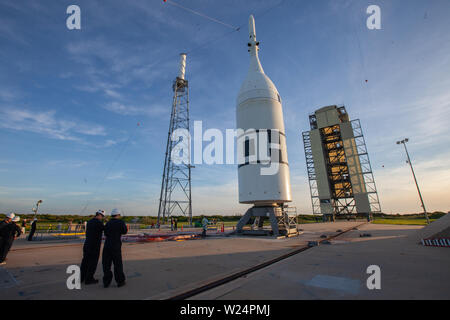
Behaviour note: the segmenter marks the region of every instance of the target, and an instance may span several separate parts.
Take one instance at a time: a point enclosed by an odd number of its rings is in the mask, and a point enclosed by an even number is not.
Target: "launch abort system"
[[[256,230],[245,231],[251,234],[265,234],[263,227],[264,220],[269,218],[273,235],[289,235],[297,232],[296,216],[290,216],[286,204],[292,201],[289,168],[287,155],[286,140],[281,98],[276,87],[270,79],[264,72],[258,57],[259,43],[256,39],[255,22],[253,16],[249,17],[249,34],[248,51],[250,55],[250,64],[247,76],[242,85],[237,98],[237,108],[236,112],[237,128],[242,131],[238,136],[238,148],[243,155],[242,160],[238,167],[239,195],[239,202],[253,205],[245,214],[237,224],[237,233],[243,233],[243,227],[253,219]]]

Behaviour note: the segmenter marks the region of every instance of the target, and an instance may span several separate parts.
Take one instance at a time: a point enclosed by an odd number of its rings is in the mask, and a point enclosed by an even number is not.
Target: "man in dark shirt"
[[[20,222],[20,218],[19,216],[15,216],[11,223],[5,228],[8,230],[8,236],[6,240],[6,249],[4,253],[4,257],[0,257],[0,260],[6,260],[6,257],[10,250],[15,239],[21,235],[22,234],[21,229],[18,224],[19,220]]]
[[[4,260],[6,257],[9,246],[8,241],[10,231],[8,226],[12,223],[12,219],[14,219],[15,215],[14,213],[9,213],[4,220],[0,222],[0,265],[3,265],[7,263]]]
[[[23,218],[21,225],[22,229],[22,233],[25,234],[26,226],[26,221],[28,220],[24,219]]]
[[[31,229],[27,240],[30,241],[32,241],[33,237],[37,227],[37,218],[34,218],[33,223],[31,225]]]
[[[121,248],[121,236],[127,233],[127,226],[120,218],[120,213],[117,209],[113,209],[111,213],[111,220],[106,223],[104,232],[106,237],[103,250],[103,255],[102,260],[104,276],[103,277],[103,284],[106,289],[111,283],[113,276],[111,269],[112,264],[114,264],[114,277],[118,287],[125,285],[125,275],[123,271]]]
[[[94,275],[96,270],[100,253],[101,244],[102,240],[102,234],[104,229],[104,225],[102,221],[105,214],[103,210],[98,210],[95,215],[95,217],[88,221],[86,229],[86,236],[83,248],[83,258],[81,264],[80,270],[81,274],[81,282],[84,282],[86,285],[98,283],[98,279],[94,279]]]

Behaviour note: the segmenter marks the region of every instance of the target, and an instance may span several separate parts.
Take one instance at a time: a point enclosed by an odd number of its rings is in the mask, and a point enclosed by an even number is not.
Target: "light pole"
[[[406,143],[410,140],[407,138],[403,139],[405,140],[397,141],[397,143],[398,145],[403,144],[406,152],[407,158],[407,160],[410,166],[418,192],[421,202],[423,210],[424,210],[424,214],[428,224],[430,223],[425,206],[421,193],[415,174],[410,158],[406,145]]]
[[[40,200],[39,200],[36,205],[36,207],[31,210],[34,212],[34,216],[36,217],[38,211],[39,205],[44,201]]]

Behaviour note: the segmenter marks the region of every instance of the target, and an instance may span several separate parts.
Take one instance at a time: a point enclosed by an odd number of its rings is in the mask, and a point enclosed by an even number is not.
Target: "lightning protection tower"
[[[190,226],[192,223],[191,183],[191,168],[193,168],[190,163],[190,136],[184,136],[175,142],[172,139],[173,132],[178,129],[183,129],[189,132],[189,97],[188,82],[185,78],[186,54],[182,53],[180,63],[179,74],[173,83],[173,99],[171,115],[167,141],[161,189],[158,214],[158,224],[163,224],[168,222],[171,216],[181,214],[188,217]],[[188,154],[181,156],[189,161],[178,162],[180,161],[174,161],[172,152],[175,148],[178,150],[187,150]]]

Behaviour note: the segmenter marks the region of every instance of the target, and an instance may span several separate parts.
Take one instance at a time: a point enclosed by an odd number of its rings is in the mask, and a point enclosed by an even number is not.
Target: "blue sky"
[[[266,73],[276,85],[283,101],[294,204],[300,213],[311,213],[301,132],[308,129],[308,114],[320,107],[333,104],[344,104],[352,119],[360,118],[363,127],[383,210],[388,213],[420,211],[420,204],[403,150],[394,142],[405,137],[410,138],[409,147],[428,210],[450,210],[450,130],[447,124],[450,114],[450,2],[446,0],[414,1],[281,0],[173,1],[234,26],[243,26],[239,32],[159,0],[101,1],[16,1],[0,0],[0,212],[14,211],[28,214],[37,199],[43,199],[42,212],[90,214],[101,207],[108,210],[118,206],[127,215],[156,215],[172,95],[171,84],[177,73],[179,52],[187,52],[187,75],[190,85],[191,120],[203,120],[203,128],[235,128],[235,99],[246,74],[249,60],[246,47],[248,15],[254,13],[262,63]],[[193,172],[193,214],[235,214],[245,212],[246,206],[237,203],[237,167],[230,165],[197,165]],[[81,30],[67,30],[66,25],[66,7],[75,3],[81,7]],[[381,6],[382,30],[368,30],[366,8],[372,4]]]

